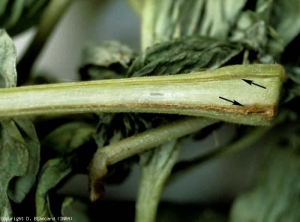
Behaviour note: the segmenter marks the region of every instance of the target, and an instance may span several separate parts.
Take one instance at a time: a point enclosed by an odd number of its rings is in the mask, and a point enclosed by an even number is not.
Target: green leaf
[[[98,124],[97,131],[95,135],[95,139],[99,149],[100,149],[104,146],[111,144],[120,140],[134,135],[140,132],[142,132],[151,127],[151,123],[146,121],[143,117],[143,115],[127,113],[123,113],[111,114],[105,113],[100,115],[100,120]]]
[[[264,19],[260,18],[258,14],[252,11],[244,11],[240,16],[237,22],[237,28],[232,31],[232,33],[231,40],[241,42],[245,44],[251,48],[252,49],[257,51],[262,50],[266,46],[267,42],[267,32],[266,23],[262,20]]]
[[[259,63],[274,63],[274,60],[278,60],[285,47],[299,34],[300,28],[300,1],[298,0],[287,1],[283,0],[258,0],[255,11],[246,11],[242,13],[237,22],[237,28],[233,32],[231,39],[237,41],[237,40],[245,43],[255,50],[259,52],[258,59]],[[275,59],[270,58],[271,56]]]
[[[15,118],[13,119],[24,139],[29,156],[27,170],[23,176],[14,178],[10,183],[8,192],[9,198],[18,203],[22,202],[33,186],[34,186],[39,168],[40,162],[40,146],[39,141],[36,134],[35,129],[33,124],[29,118]]]
[[[54,216],[51,210],[51,198],[48,193],[63,181],[62,180],[74,173],[76,173],[78,169],[82,171],[82,168],[86,169],[92,157],[92,153],[85,150],[81,150],[81,151],[60,157],[48,160],[44,165],[41,170],[39,175],[38,180],[37,188],[35,197],[36,209],[36,216],[47,217],[52,217]],[[88,158],[85,157],[88,152]]]
[[[48,160],[43,166],[40,172],[38,182],[35,200],[36,200],[36,215],[43,217],[50,217],[54,216],[51,210],[51,199],[49,196],[49,191],[56,187],[61,181],[72,173],[81,172],[86,169],[88,164],[90,161],[95,150],[89,143],[93,138],[95,131],[94,126],[83,122],[70,122],[59,127],[49,134],[42,142],[44,148],[51,148],[55,152],[54,156],[59,156],[55,158]]]
[[[155,75],[164,75],[189,73],[202,71],[206,69],[215,69],[223,65],[241,52],[243,48],[240,44],[204,37],[196,36],[185,37],[168,42],[157,44],[149,48],[135,60],[133,64],[126,75],[130,77],[135,77]]]
[[[2,209],[1,215],[5,214],[4,209],[9,210],[9,204],[8,195],[11,200],[20,203],[29,192],[34,184],[39,167],[40,155],[40,148],[39,143],[33,124],[29,118],[14,118],[12,119],[4,119],[0,121],[1,125],[0,152],[1,164],[4,164],[0,167],[2,175],[0,176],[1,180],[1,191],[0,209]],[[17,75],[15,67],[16,57],[16,50],[13,42],[4,30],[0,29],[0,87],[15,87],[16,85]]]
[[[236,23],[236,19],[238,15],[247,1],[248,0],[242,0],[238,1],[232,0],[219,0],[215,1],[205,1],[206,5],[202,16],[203,20],[199,22],[198,29],[199,30],[197,34],[200,34],[204,36],[208,36],[220,39],[226,39],[229,33],[232,26]],[[202,18],[199,15],[198,19]],[[189,15],[187,12],[185,16]]]
[[[25,5],[25,0],[15,0],[10,4],[7,6],[12,6],[8,9],[5,9],[10,11],[9,15],[5,21],[5,29],[8,29],[14,26],[20,18]]]
[[[246,11],[241,14],[239,18],[237,23],[237,27],[232,31],[232,35],[229,40],[236,42],[239,42],[247,46],[248,49],[257,53],[257,55],[250,62],[248,56],[244,58],[244,63],[273,63],[278,60],[280,56],[284,49],[283,43],[278,33],[265,21],[266,19],[264,15],[268,13],[271,8],[271,4],[267,4],[258,9],[259,12],[250,11]]]
[[[4,0],[0,0],[0,27],[6,29],[10,35],[15,35],[29,28],[37,23],[44,9],[50,1],[48,0],[41,0],[37,1],[27,0],[9,0],[11,1]]]
[[[72,170],[71,165],[71,157],[66,157],[68,158],[58,158],[52,159],[46,162],[42,168],[39,176],[36,194],[35,196],[36,210],[36,216],[43,217],[53,217],[54,215],[52,214],[48,192],[61,182],[61,180],[71,173]]]
[[[11,119],[2,119],[0,123],[0,192],[0,216],[12,216],[12,212],[9,201],[7,192],[9,188],[9,185],[12,179],[18,176],[24,176],[27,172],[29,161],[29,157],[30,155],[27,149],[27,145],[21,134],[17,125],[15,121]],[[15,67],[16,59],[16,51],[13,42],[4,30],[0,29],[0,87],[12,87],[16,86],[16,80],[17,76]]]
[[[42,142],[42,146],[47,149],[51,149],[55,156],[62,155],[70,153],[92,139],[95,132],[95,128],[93,125],[83,122],[70,122],[72,123],[67,123],[57,128],[56,129],[46,136]]]
[[[143,50],[147,47],[151,46],[155,43],[161,43],[172,40],[172,39],[187,36],[195,36],[199,35],[214,38],[221,40],[225,40],[227,39],[231,29],[235,24],[238,16],[247,1],[248,0],[241,0],[237,1],[233,0],[220,0],[208,1],[204,0],[190,1],[183,1],[166,0],[162,1],[145,1],[142,17],[142,40]]]
[[[5,30],[1,29],[0,30],[0,88],[3,88],[12,87],[16,86],[17,76],[15,65],[16,63],[16,50],[13,42],[9,36],[7,34]]]
[[[284,48],[299,34],[300,28],[300,0],[292,0],[288,2],[283,0],[259,0],[257,4],[256,10],[257,14],[265,23],[268,28],[268,46],[267,51],[271,54],[281,54]]]
[[[18,128],[13,120],[9,119],[1,120],[0,131],[0,195],[0,216],[4,215],[10,207],[8,206],[10,205],[9,200],[7,196],[7,190],[10,182],[14,177],[19,176],[23,176],[26,172],[28,167],[29,155],[26,144],[21,135]]]
[[[118,42],[111,41],[113,42],[95,43],[91,43],[85,46],[82,53],[82,59],[80,71],[81,77],[84,80],[96,80],[105,79],[122,78],[126,72],[128,68],[129,64],[131,64],[136,55],[129,47]]]

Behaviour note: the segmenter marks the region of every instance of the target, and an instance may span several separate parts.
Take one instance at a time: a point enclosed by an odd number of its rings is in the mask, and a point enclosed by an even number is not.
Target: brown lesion
[[[105,190],[104,187],[104,180],[105,176],[107,173],[107,166],[108,166],[107,162],[107,158],[104,154],[101,155],[97,154],[99,155],[94,155],[94,156],[88,168],[89,172],[89,183],[90,199],[93,203],[94,202],[100,198],[103,194]]]
[[[265,119],[270,119],[270,120],[274,118],[276,111],[276,106],[274,105],[260,105],[254,104],[252,105],[246,105],[242,107],[238,106],[231,106],[233,107],[227,106],[217,106],[208,108],[208,109],[212,109],[217,111],[221,111],[223,112],[240,114],[248,116],[252,115],[257,115],[267,118]],[[205,109],[204,106],[203,109]]]

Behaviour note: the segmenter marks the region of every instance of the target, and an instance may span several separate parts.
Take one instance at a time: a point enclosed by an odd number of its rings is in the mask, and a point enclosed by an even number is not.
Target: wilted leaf
[[[8,196],[13,200],[17,202],[21,202],[34,184],[39,165],[39,144],[33,125],[29,119],[25,118],[17,118],[13,119],[2,119],[0,127],[0,159],[1,157],[0,166],[0,189],[1,197],[0,202],[1,216],[8,214],[11,212]],[[9,37],[4,30],[0,30],[0,87],[12,87],[16,86],[16,80],[17,76],[15,67],[16,57],[15,47],[12,40]]]
[[[71,165],[71,161],[72,157],[68,157],[66,158],[58,158],[49,160],[42,168],[39,176],[38,181],[37,189],[35,198],[36,208],[36,216],[43,217],[53,217],[54,215],[52,214],[48,192],[61,182],[62,178],[63,179],[71,173],[72,169]]]
[[[16,62],[16,50],[13,42],[9,36],[7,34],[5,30],[1,29],[0,30],[0,88],[4,88],[17,86],[16,85],[17,75],[15,66]]]
[[[82,122],[70,122],[59,127],[49,134],[43,141],[44,148],[50,148],[58,157],[47,161],[44,165],[39,175],[39,177],[36,194],[36,212],[37,216],[52,217],[51,207],[49,195],[49,191],[57,186],[61,181],[72,173],[76,173],[78,171],[86,170],[87,166],[95,151],[95,147],[91,147],[89,143],[94,135],[95,129],[92,125]]]
[[[97,131],[95,135],[95,139],[98,146],[98,148],[103,148],[102,147],[113,143],[125,138],[146,130],[147,128],[151,126],[149,122],[148,124],[143,117],[143,115],[127,114],[126,113],[122,114],[109,114],[105,113],[100,115],[100,120],[98,124]]]
[[[6,191],[1,196],[5,197],[8,195],[10,199],[16,202],[21,202],[31,189],[35,182],[35,178],[39,168],[39,162],[40,150],[38,138],[37,138],[34,127],[30,119],[26,118],[14,118],[12,119],[6,119],[1,121],[2,127],[2,133],[1,158],[6,159],[1,163],[6,165],[8,171],[11,168],[11,172],[6,172],[7,176],[3,177],[3,183],[10,183],[8,188],[6,184],[2,184],[3,192]],[[17,75],[15,67],[16,57],[16,50],[13,42],[4,30],[0,30],[0,87],[15,87],[16,85]],[[2,209],[3,203],[0,205],[0,209]],[[10,167],[9,167],[12,163],[14,167]],[[8,138],[12,136],[12,140]]]
[[[206,69],[214,69],[223,65],[235,56],[236,56],[241,52],[243,48],[240,44],[227,42],[205,37],[195,36],[190,37],[186,37],[167,42],[154,45],[146,50],[143,54],[138,57],[128,71],[127,76],[131,77],[135,77],[155,75],[164,75],[189,73],[202,71]]]
[[[267,43],[267,32],[266,23],[255,12],[251,11],[247,11],[242,13],[238,20],[237,24],[237,28],[234,30],[232,35],[231,40],[235,41],[239,41],[244,43],[248,45],[251,49],[258,51],[264,49]]]
[[[82,59],[80,71],[81,77],[84,80],[96,80],[105,79],[122,78],[126,72],[129,66],[132,62],[136,55],[129,47],[118,42],[106,42],[102,43],[91,43],[87,45],[84,49],[82,53]]]
[[[55,156],[70,153],[76,149],[92,139],[95,132],[95,128],[93,125],[83,122],[70,122],[72,123],[67,123],[57,128],[45,137],[45,138],[42,142],[42,146],[45,148],[51,149]]]
[[[37,189],[35,197],[36,209],[36,215],[43,217],[50,217],[54,216],[51,210],[51,200],[49,196],[49,192],[53,189],[67,177],[74,173],[76,173],[76,169],[84,168],[85,170],[87,167],[87,165],[91,158],[93,154],[89,154],[88,160],[81,160],[86,158],[84,150],[81,152],[79,152],[68,155],[62,157],[51,159],[45,163],[43,167],[40,172],[38,180]]]
[[[259,52],[258,59],[259,63],[272,63],[280,58],[280,55],[288,44],[299,34],[300,28],[300,1],[296,0],[289,1],[279,0],[260,0],[256,2],[256,7],[254,11],[244,11],[238,19],[237,26],[233,32],[231,39],[243,42],[249,45],[253,49]]]
[[[23,176],[14,178],[10,183],[8,192],[9,198],[18,203],[22,202],[31,189],[35,183],[37,174],[39,169],[40,159],[40,146],[39,141],[36,134],[34,126],[30,119],[26,118],[15,118],[13,119],[19,130],[26,144],[26,146],[29,156],[27,171]]]
[[[26,144],[21,135],[14,121],[9,119],[1,120],[0,131],[0,215],[2,216],[10,209],[9,204],[10,206],[9,200],[7,194],[7,190],[10,182],[14,177],[19,176],[23,176],[26,172],[28,167],[29,155]]]

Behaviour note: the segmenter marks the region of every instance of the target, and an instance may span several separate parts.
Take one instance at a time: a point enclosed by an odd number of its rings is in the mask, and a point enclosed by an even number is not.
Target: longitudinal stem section
[[[231,122],[253,125],[264,125],[269,123],[274,117],[279,96],[283,72],[283,68],[279,65],[237,65],[204,72],[178,75],[109,80],[45,85],[4,89],[0,89],[0,117],[48,114],[59,114],[93,112],[140,112],[177,114],[208,117]],[[245,79],[250,81],[251,85]]]

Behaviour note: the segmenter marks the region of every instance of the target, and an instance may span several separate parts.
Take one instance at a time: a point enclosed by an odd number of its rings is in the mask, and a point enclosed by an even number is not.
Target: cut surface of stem
[[[160,113],[176,114],[207,117],[236,123],[252,125],[267,125],[274,118],[279,97],[283,72],[283,68],[279,65],[235,65],[198,73],[184,74],[165,76],[141,77],[124,79],[106,80],[74,83],[54,84],[6,89],[0,89],[0,117],[48,114],[61,114],[91,112],[137,112]],[[263,87],[248,84],[245,79]]]

